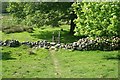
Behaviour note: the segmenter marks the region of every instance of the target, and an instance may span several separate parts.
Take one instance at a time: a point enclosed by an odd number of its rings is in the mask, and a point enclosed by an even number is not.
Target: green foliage
[[[0,21],[2,24],[2,29],[4,26],[7,27],[18,25],[18,21],[11,16],[12,15],[6,14],[2,14],[2,19]],[[1,30],[1,29],[0,28],[0,30]]]
[[[46,2],[40,3],[42,2],[21,2],[23,3],[19,2],[18,3],[16,2],[12,3],[14,2],[10,3],[9,2],[9,7],[7,8],[8,12],[10,12],[13,16],[13,17],[17,18],[18,21],[29,26],[35,26],[39,27],[45,25],[59,26],[59,21],[60,23],[62,19],[68,21],[69,19],[69,14],[71,10],[71,4],[73,3],[63,3],[65,2],[61,3],[55,2],[54,3],[52,2],[44,3]]]
[[[79,35],[80,37],[80,35],[91,36],[120,36],[120,25],[119,27],[120,23],[120,2],[84,2],[80,3],[75,3],[74,2],[73,7],[78,17],[75,21],[76,24],[78,28],[76,28],[76,32],[75,35]]]
[[[119,28],[120,22],[120,3],[118,2],[99,2],[90,2],[72,3],[66,2],[68,3],[48,2],[49,3],[44,2],[40,3],[42,2],[11,2],[13,3],[9,3],[9,7],[7,8],[8,12],[10,12],[13,16],[16,21],[16,22],[29,26],[35,26],[39,27],[45,25],[58,26],[62,23],[60,22],[69,22],[70,18],[71,19],[70,15],[73,9],[72,9],[71,5],[73,6],[74,10],[77,15],[77,19],[73,21],[76,23],[77,27],[75,30],[75,35],[82,36],[120,36],[120,26]]]

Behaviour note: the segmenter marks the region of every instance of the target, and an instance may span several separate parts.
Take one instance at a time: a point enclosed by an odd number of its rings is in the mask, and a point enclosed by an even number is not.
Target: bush
[[[25,31],[30,32],[34,31],[33,30],[33,28],[25,26],[15,25],[17,26],[15,26],[4,28],[4,26],[2,31],[8,34],[10,33],[21,32]]]

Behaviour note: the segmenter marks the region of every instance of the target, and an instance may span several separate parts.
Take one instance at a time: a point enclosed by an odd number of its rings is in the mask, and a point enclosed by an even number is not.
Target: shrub
[[[21,32],[25,31],[30,32],[34,31],[33,30],[33,28],[32,27],[20,26],[22,25],[17,25],[15,26],[4,28],[4,26],[2,31],[8,34],[10,33]]]

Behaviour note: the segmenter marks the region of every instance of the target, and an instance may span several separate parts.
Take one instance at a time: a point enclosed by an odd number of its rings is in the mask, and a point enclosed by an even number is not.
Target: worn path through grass
[[[56,54],[55,50],[50,50],[49,52],[52,60],[53,62],[54,67],[55,71],[55,76],[58,78],[62,77],[61,74],[61,70],[59,62],[56,56],[54,55]]]

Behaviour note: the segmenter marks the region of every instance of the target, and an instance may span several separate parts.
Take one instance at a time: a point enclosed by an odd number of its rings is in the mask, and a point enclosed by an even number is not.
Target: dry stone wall
[[[91,50],[104,50],[102,51],[109,50],[109,51],[116,50],[120,50],[120,38],[118,37],[104,38],[106,37],[98,37],[94,39],[91,39],[87,37],[88,38],[83,38],[78,40],[77,42],[69,43],[68,44],[62,43],[48,42],[47,40],[32,42],[27,41],[23,42],[20,42],[16,40],[12,40],[0,41],[0,46],[4,46],[15,47],[19,47],[21,45],[26,45],[32,48],[39,48],[52,49],[56,48],[57,49],[61,48],[66,49],[78,50],[82,51],[83,50],[88,50],[86,51]]]

